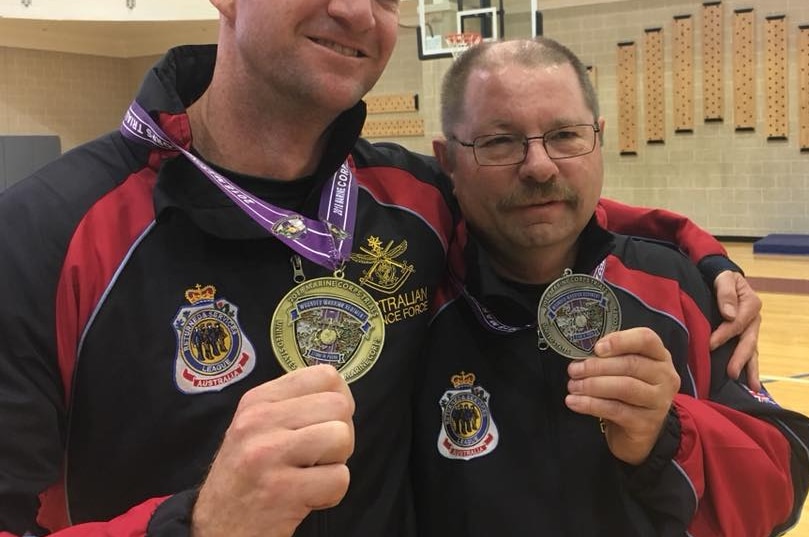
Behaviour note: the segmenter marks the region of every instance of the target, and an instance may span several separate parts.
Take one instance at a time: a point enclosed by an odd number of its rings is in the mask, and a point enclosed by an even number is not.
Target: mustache
[[[566,203],[570,205],[575,205],[579,202],[579,197],[575,190],[565,185],[561,185],[555,181],[548,182],[524,184],[516,191],[501,199],[498,203],[499,209],[506,209],[551,202],[552,201]]]

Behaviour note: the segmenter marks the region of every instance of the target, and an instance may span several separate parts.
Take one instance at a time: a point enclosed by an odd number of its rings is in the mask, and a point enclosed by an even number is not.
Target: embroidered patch
[[[490,394],[481,387],[474,384],[476,378],[473,373],[460,372],[450,378],[454,388],[446,391],[440,399],[439,404],[442,410],[442,425],[439,433],[437,445],[439,453],[446,458],[468,460],[486,455],[497,447],[499,436],[498,431],[489,409]]]
[[[362,273],[359,279],[360,284],[387,294],[391,294],[397,291],[416,269],[405,260],[396,260],[407,250],[408,244],[405,239],[395,246],[391,240],[383,247],[382,242],[378,237],[372,236],[367,239],[368,247],[359,247],[360,253],[351,253],[351,260],[358,263],[372,265]]]
[[[175,360],[175,382],[181,392],[189,394],[218,391],[245,378],[253,370],[256,360],[254,348],[238,324],[237,316],[238,308],[226,300],[215,298],[216,288],[211,285],[202,286],[198,285],[193,289],[188,289],[185,294],[185,298],[191,305],[180,309],[173,322],[178,344]]]
[[[388,241],[385,246],[377,236],[370,236],[367,240],[367,247],[359,246],[359,252],[351,254],[351,261],[370,266],[362,272],[358,282],[371,289],[390,295],[377,300],[385,324],[390,325],[426,314],[429,310],[429,295],[427,286],[402,289],[405,283],[416,270],[407,260],[399,259],[408,249],[408,240],[403,240],[394,246],[394,241]]]

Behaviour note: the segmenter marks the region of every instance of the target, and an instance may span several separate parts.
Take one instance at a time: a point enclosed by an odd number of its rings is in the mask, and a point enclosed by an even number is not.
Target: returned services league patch
[[[238,308],[226,300],[215,298],[216,288],[211,285],[202,286],[198,285],[193,289],[188,289],[184,295],[190,306],[181,308],[175,318],[173,324],[177,337],[178,346],[175,361],[175,382],[181,392],[189,394],[218,391],[245,378],[253,370],[256,360],[254,348],[238,324],[237,316]]]
[[[489,409],[490,394],[481,387],[474,384],[476,378],[473,373],[460,372],[450,378],[454,389],[447,390],[441,398],[439,404],[442,411],[442,422],[437,445],[439,453],[446,458],[468,460],[486,455],[495,449],[498,443],[498,431]]]

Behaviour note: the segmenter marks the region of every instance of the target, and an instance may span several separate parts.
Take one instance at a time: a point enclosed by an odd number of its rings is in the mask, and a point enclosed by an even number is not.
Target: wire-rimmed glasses
[[[578,157],[591,153],[595,147],[597,134],[600,130],[597,124],[578,124],[564,126],[547,131],[542,135],[528,137],[522,134],[512,133],[501,133],[481,135],[476,137],[470,142],[464,142],[454,137],[452,139],[462,146],[472,148],[476,162],[481,166],[498,166],[515,165],[524,162],[528,151],[529,143],[534,140],[541,140],[548,157],[555,160]]]

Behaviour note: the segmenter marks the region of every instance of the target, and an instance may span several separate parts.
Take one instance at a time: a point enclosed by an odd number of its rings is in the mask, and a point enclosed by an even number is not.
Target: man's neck
[[[336,116],[319,117],[315,114],[301,115],[281,106],[269,107],[259,107],[256,100],[243,99],[218,91],[213,85],[204,95],[187,109],[191,128],[194,149],[205,159],[226,169],[249,175],[286,180],[293,180],[314,173],[321,159],[328,141],[330,125]]]
[[[487,248],[495,272],[502,277],[517,282],[529,284],[547,284],[562,276],[565,269],[572,268],[575,264],[578,251],[578,241],[572,244],[562,244],[539,248],[524,250],[499,250],[495,252]]]

